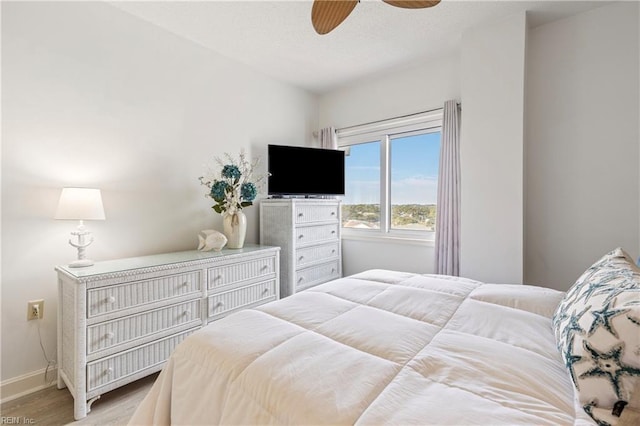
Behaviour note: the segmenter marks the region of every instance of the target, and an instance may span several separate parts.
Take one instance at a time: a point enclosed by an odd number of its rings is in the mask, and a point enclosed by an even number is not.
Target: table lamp
[[[100,190],[87,188],[63,188],[60,197],[55,219],[79,220],[79,224],[76,231],[70,233],[74,236],[77,236],[77,244],[70,239],[69,244],[78,249],[78,259],[69,264],[70,267],[84,267],[94,265],[93,261],[85,257],[86,247],[90,245],[94,240],[90,232],[87,231],[83,220],[105,220],[105,215]]]

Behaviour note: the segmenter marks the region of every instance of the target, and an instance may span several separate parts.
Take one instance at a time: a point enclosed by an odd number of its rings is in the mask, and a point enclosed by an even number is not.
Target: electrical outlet
[[[28,301],[27,321],[28,320],[42,319],[44,314],[44,302],[43,299]]]

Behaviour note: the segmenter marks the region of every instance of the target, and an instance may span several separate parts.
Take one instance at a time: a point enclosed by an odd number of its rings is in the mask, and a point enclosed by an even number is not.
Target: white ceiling
[[[204,1],[113,1],[112,5],[223,55],[255,68],[272,77],[316,93],[323,93],[347,84],[365,76],[389,72],[396,68],[410,66],[457,49],[462,35],[467,29],[492,22],[523,10],[528,10],[532,27],[603,5],[608,1],[499,0],[487,1],[442,0],[440,4],[431,8],[410,10],[393,7],[379,0],[362,0],[347,19],[331,33],[322,36],[315,33],[310,20],[312,0]]]

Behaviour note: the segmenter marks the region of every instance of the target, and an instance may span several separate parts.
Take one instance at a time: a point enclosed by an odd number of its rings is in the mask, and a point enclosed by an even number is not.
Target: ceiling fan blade
[[[416,0],[414,1],[410,0],[402,1],[386,0],[382,0],[386,3],[397,7],[409,9],[415,9],[432,7],[440,3],[440,0]]]
[[[312,7],[311,18],[313,26],[318,34],[327,34],[335,28],[346,19],[346,17],[350,14],[357,4],[358,0],[347,1],[337,0],[315,0]]]

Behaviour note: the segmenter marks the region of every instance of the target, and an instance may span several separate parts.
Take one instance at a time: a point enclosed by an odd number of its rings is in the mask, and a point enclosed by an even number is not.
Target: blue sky
[[[391,143],[391,204],[435,204],[437,195],[437,181],[440,145],[440,133],[430,133],[426,134],[393,139]],[[346,204],[379,203],[380,197],[379,175],[380,171],[380,142],[352,145],[350,155],[346,156],[346,195],[342,201]]]

